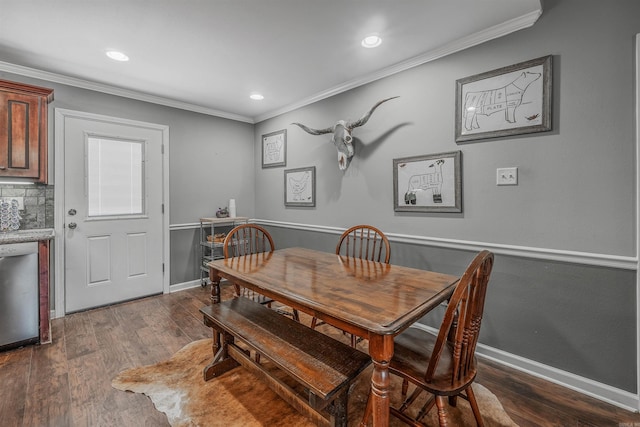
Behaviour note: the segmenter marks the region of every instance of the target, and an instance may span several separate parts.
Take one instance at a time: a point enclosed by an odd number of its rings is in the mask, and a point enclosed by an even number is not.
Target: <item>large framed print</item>
[[[262,168],[277,167],[286,166],[286,154],[287,134],[287,130],[286,129],[262,135]]]
[[[315,166],[301,168],[284,170],[284,198],[286,207],[315,207]]]
[[[394,201],[394,211],[401,212],[462,212],[461,155],[460,151],[427,155],[393,159]]]
[[[546,131],[551,130],[552,55],[539,58],[461,79],[456,81],[455,134],[455,141],[459,142]]]

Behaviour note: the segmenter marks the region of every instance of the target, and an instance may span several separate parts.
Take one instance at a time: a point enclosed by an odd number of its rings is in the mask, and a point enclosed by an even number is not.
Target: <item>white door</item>
[[[132,122],[93,117],[66,117],[64,124],[64,158],[65,312],[72,312],[163,292],[163,129],[136,125]]]

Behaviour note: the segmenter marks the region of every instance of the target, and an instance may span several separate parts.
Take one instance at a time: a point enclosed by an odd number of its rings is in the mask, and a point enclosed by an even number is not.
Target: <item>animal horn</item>
[[[389,100],[400,97],[398,96],[394,96],[396,97],[391,97],[377,102],[371,109],[358,120],[354,122],[349,122],[345,127],[350,130],[354,128],[359,127],[367,123],[367,122],[374,111],[375,109],[383,103]]]
[[[294,122],[293,125],[296,125],[308,133],[314,135],[318,135],[330,133],[333,133],[334,130],[333,127],[322,129],[313,129],[306,126],[300,123]]]

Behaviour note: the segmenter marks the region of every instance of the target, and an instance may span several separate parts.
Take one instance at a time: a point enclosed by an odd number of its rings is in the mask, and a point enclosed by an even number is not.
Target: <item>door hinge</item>
[[[161,204],[161,213],[164,214],[164,204]]]
[[[162,144],[161,147],[161,154],[164,154],[164,144]]]
[[[166,264],[162,263],[162,271],[164,274],[165,270],[165,265]]]

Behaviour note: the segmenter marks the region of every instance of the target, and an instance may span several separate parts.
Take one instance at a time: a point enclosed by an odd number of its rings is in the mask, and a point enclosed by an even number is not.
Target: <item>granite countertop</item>
[[[53,228],[46,228],[44,229],[37,229],[21,230],[4,232],[0,232],[0,244],[7,244],[29,242],[54,239],[55,233]]]

